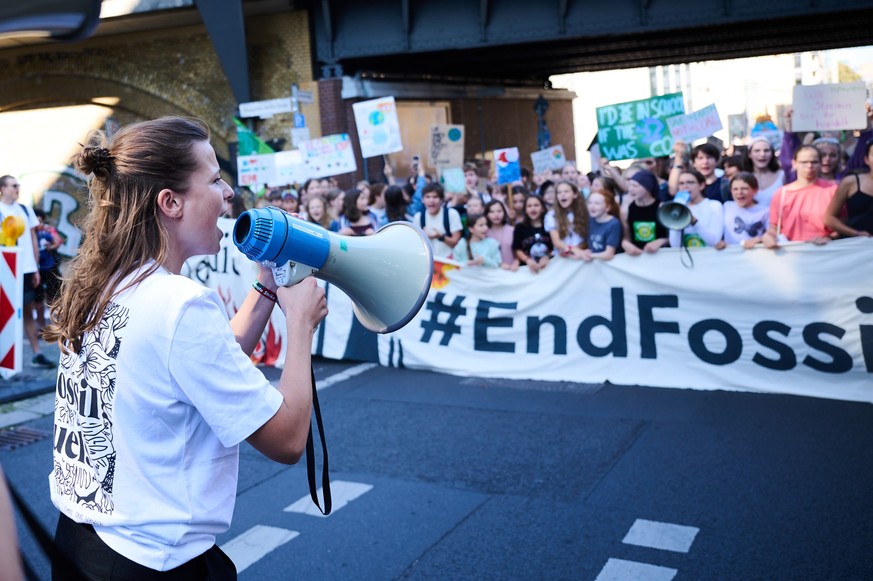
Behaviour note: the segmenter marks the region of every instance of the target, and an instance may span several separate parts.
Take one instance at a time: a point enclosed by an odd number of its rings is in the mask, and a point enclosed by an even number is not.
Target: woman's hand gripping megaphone
[[[371,236],[351,237],[329,232],[318,225],[302,220],[275,207],[245,211],[237,220],[233,236],[234,244],[250,259],[272,269],[275,282],[280,286],[291,286],[312,275],[338,287],[352,300],[356,316],[366,328],[379,333],[387,333],[401,328],[417,314],[427,297],[433,272],[432,250],[426,237],[417,226],[404,222],[390,223]]]

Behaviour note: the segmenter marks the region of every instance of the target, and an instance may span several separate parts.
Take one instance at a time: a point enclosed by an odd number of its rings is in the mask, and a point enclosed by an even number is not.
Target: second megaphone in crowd
[[[690,193],[687,191],[678,191],[672,201],[665,202],[658,208],[657,213],[658,220],[668,229],[677,230],[682,230],[688,226],[692,220],[692,215],[688,206],[690,202]]]
[[[407,222],[391,222],[370,236],[352,237],[329,232],[320,226],[294,217],[275,207],[249,210],[240,215],[234,227],[233,240],[237,247],[253,261],[274,265],[273,274],[278,285],[290,286],[311,275],[337,286],[351,298],[356,316],[367,329],[380,333],[392,332],[404,326],[417,314],[427,297],[433,273],[432,248],[421,230]]]

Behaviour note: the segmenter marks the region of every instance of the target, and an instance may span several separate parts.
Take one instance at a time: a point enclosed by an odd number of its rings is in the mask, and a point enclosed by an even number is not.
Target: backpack
[[[444,234],[447,236],[451,235],[450,227],[449,222],[449,210],[447,206],[443,205],[442,208],[442,214],[444,229]],[[423,230],[425,226],[426,214],[427,210],[423,208],[420,214],[420,226]]]

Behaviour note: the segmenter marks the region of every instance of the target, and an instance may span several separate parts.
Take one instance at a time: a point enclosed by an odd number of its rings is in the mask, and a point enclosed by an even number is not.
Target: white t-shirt
[[[575,247],[582,243],[583,240],[580,235],[573,230],[573,226],[574,216],[573,212],[568,212],[567,216],[570,227],[567,236],[562,240],[568,247]],[[548,211],[544,217],[544,229],[548,232],[558,229],[557,221],[554,209]]]
[[[277,411],[283,399],[242,351],[231,330],[223,303],[214,291],[184,277],[160,269],[133,288],[116,297],[107,308],[96,331],[85,334],[81,352],[61,355],[56,391],[54,469],[49,477],[52,500],[56,507],[75,521],[91,523],[103,541],[123,556],[154,570],[172,569],[207,551],[230,524],[237,490],[239,443],[267,422]]]
[[[669,234],[670,247],[680,248],[680,232],[681,234],[681,246],[688,247],[695,247],[714,246],[722,240],[724,228],[724,212],[722,203],[708,198],[704,198],[698,203],[687,206],[697,221],[694,225],[689,225],[682,231],[670,229]]]
[[[758,205],[768,208],[775,193],[778,189],[784,185],[784,172],[780,169],[777,174],[777,176],[773,183],[768,187],[759,189],[755,195],[755,199],[758,203]]]
[[[8,216],[21,216],[24,220],[25,226],[25,230],[21,236],[17,239],[17,246],[22,249],[19,255],[19,264],[21,272],[25,274],[34,273],[38,271],[38,263],[34,251],[33,244],[32,229],[39,226],[39,221],[32,209],[25,205],[20,204],[16,202],[12,204],[6,204],[0,201],[0,222]]]
[[[444,206],[435,216],[430,214],[426,209],[423,210],[425,218],[425,225],[423,229],[429,227],[433,227],[440,233],[448,236],[455,232],[463,231],[463,225],[459,213],[454,208],[448,208]],[[436,239],[429,239],[433,252],[434,258],[450,258],[453,254],[453,248],[441,241]],[[449,223],[450,232],[445,232],[444,224],[443,211],[448,211]],[[413,219],[413,223],[419,227],[421,224],[421,212],[417,212]]]
[[[769,207],[759,203],[747,208],[742,208],[732,201],[724,202],[724,239],[726,243],[731,245],[740,244],[746,240],[762,236],[766,231],[769,225]]]

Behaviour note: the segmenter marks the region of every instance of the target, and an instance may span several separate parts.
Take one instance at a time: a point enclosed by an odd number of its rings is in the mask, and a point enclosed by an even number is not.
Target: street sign
[[[269,118],[276,114],[291,112],[292,108],[291,98],[280,98],[276,99],[258,101],[243,103],[239,104],[240,118],[258,117],[264,119]]]

